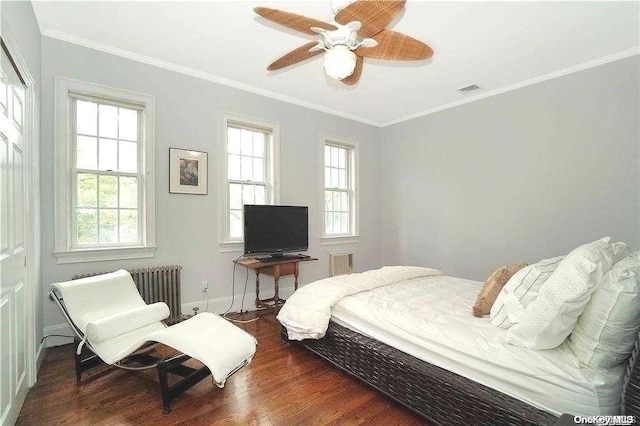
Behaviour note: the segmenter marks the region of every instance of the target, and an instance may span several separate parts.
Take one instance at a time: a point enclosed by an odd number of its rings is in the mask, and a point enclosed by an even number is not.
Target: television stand
[[[294,289],[297,290],[298,286],[299,264],[301,262],[318,260],[317,258],[301,255],[287,255],[268,259],[260,258],[244,258],[233,261],[235,263],[255,271],[256,275],[256,306],[258,310],[262,310],[272,308],[275,312],[286,300],[279,297],[279,277],[293,275],[294,277]],[[260,300],[259,290],[260,292],[260,273],[274,277],[274,297]]]
[[[283,255],[275,255],[257,256],[253,258],[261,262],[275,262],[283,260],[300,260],[304,261],[306,259],[310,259],[310,256],[302,254],[287,254]]]

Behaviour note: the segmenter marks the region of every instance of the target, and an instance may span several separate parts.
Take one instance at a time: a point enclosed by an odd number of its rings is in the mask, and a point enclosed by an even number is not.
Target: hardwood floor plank
[[[406,425],[425,424],[424,420],[405,409],[400,405],[337,369],[327,362],[297,345],[283,341],[280,337],[280,326],[273,314],[263,314],[258,321],[238,325],[255,336],[258,341],[258,348],[253,362],[229,378],[224,389],[218,389],[208,377],[172,402],[172,413],[162,415],[162,404],[156,368],[143,371],[129,371],[107,366],[102,366],[84,373],[82,381],[76,384],[74,368],[73,347],[69,345],[48,349],[35,386],[30,390],[17,422],[18,425],[40,425],[59,424],[117,426],[157,424],[199,425],[290,425],[338,424],[342,425],[383,424]],[[156,351],[171,353],[170,348],[160,348]],[[190,361],[189,365],[198,367],[197,361]]]

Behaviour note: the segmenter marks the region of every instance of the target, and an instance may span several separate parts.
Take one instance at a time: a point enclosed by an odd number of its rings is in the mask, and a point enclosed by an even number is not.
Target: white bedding
[[[431,268],[402,266],[386,266],[377,270],[371,270],[366,272],[335,276],[310,283],[296,291],[287,301],[278,314],[277,319],[286,327],[289,340],[316,339],[322,338],[325,334],[331,317],[331,308],[346,296],[414,278],[427,276],[442,275],[442,272]]]
[[[533,350],[505,344],[505,330],[490,325],[488,317],[476,318],[470,313],[482,283],[445,276],[433,276],[413,279],[377,288],[345,297],[332,308],[332,319],[338,323],[383,342],[413,356],[461,375],[557,415],[568,413],[575,415],[619,415],[622,384],[626,363],[607,371],[600,371],[584,367],[578,368],[577,360],[565,343],[556,348],[548,350]]]

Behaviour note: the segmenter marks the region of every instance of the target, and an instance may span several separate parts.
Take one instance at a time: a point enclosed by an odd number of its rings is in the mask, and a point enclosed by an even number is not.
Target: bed
[[[331,309],[331,316],[325,335],[320,339],[303,339],[300,344],[436,424],[555,424],[561,414],[597,415],[637,414],[639,381],[634,357],[628,362],[607,370],[579,368],[577,361],[565,344],[551,350],[533,350],[504,344],[504,330],[490,325],[488,318],[476,318],[469,313],[483,283],[435,274],[415,277],[343,296]],[[283,326],[283,338],[289,339],[288,330]],[[627,403],[621,407],[623,393]]]

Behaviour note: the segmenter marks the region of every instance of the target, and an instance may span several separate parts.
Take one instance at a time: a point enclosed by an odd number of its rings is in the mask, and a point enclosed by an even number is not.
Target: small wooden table
[[[296,291],[298,287],[299,262],[314,261],[319,259],[311,257],[295,257],[291,256],[280,259],[275,259],[266,261],[253,258],[243,258],[233,261],[237,264],[245,267],[254,270],[256,274],[256,306],[258,310],[270,308],[277,310],[278,307],[283,305],[286,300],[279,297],[279,278],[283,276],[294,275],[294,287]],[[274,277],[274,297],[261,300],[259,294],[260,284],[259,277],[261,273]]]

